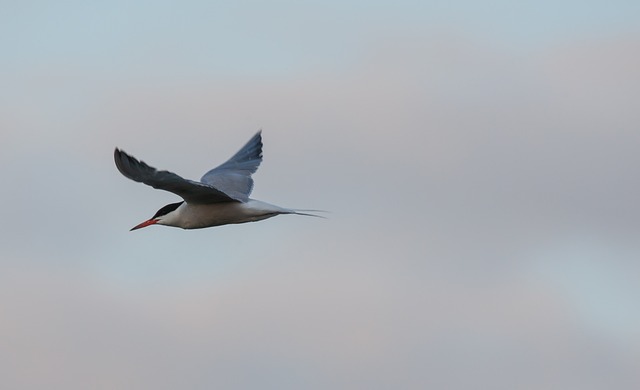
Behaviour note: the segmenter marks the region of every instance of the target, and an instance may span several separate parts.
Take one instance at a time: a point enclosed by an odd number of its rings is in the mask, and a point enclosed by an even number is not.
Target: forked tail
[[[322,215],[312,214],[313,213],[327,213],[329,212],[324,210],[304,209],[289,209],[289,214],[293,214],[297,215],[308,216],[327,219],[325,218],[328,218]]]

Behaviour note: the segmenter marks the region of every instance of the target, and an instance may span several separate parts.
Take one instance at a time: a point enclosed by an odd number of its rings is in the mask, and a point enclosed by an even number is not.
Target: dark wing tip
[[[246,153],[246,158],[251,159],[258,159],[262,160],[263,156],[262,128],[247,142],[243,148],[247,148]]]
[[[121,174],[130,179],[139,182],[143,181],[142,173],[151,170],[155,171],[155,169],[150,167],[143,162],[138,160],[132,156],[123,151],[118,148],[115,148],[114,153],[114,160],[117,168]]]
[[[263,152],[262,150],[263,146],[261,134],[262,130],[259,130],[255,135],[240,148],[240,150],[225,162],[214,170],[219,168],[226,169],[230,168],[235,169],[246,170],[253,174],[256,171],[263,157]]]
[[[116,163],[117,164],[125,159],[132,157],[127,154],[127,153],[116,147],[114,150],[114,159]]]
[[[262,129],[260,129],[241,149],[238,154],[242,153],[243,151],[249,156],[256,158],[262,158],[262,150],[263,146],[262,137]]]
[[[123,151],[118,148],[115,148],[114,153],[114,160],[117,168],[124,176],[129,177],[128,173],[130,170],[131,161],[129,160],[133,158]]]
[[[124,168],[125,161],[128,156],[125,152],[116,147],[114,150],[114,161],[117,168],[123,175],[127,176],[124,171],[125,167]]]
[[[114,156],[116,159],[124,155],[125,156],[130,156],[127,153],[120,149],[121,148],[116,147],[114,150]]]

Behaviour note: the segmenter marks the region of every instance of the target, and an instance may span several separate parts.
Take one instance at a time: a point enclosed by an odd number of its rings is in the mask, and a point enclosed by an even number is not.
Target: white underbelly
[[[186,229],[195,229],[228,224],[236,224],[257,221],[269,218],[276,215],[289,212],[289,210],[255,200],[250,200],[245,203],[235,202],[231,202],[208,204],[182,204],[180,212],[180,217],[182,220],[182,227]]]

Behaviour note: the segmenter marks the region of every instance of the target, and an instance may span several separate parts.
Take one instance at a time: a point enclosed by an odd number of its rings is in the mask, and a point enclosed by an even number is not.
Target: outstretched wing
[[[247,201],[253,187],[253,180],[251,176],[258,168],[262,160],[262,144],[261,131],[259,131],[233,156],[229,160],[217,167],[209,171],[201,178],[201,182],[208,186],[216,188],[234,199],[244,202]]]
[[[126,177],[137,182],[141,182],[154,188],[169,191],[181,197],[188,203],[197,203],[201,204],[240,201],[242,200],[209,185],[185,179],[174,173],[167,171],[160,171],[116,148],[114,152],[115,163],[119,171]]]

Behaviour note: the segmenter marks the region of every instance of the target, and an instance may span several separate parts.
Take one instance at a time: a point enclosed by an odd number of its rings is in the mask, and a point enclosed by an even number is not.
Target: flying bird
[[[300,210],[284,208],[249,198],[254,183],[251,175],[256,172],[262,160],[262,140],[260,130],[234,155],[221,165],[206,172],[200,181],[189,180],[169,171],[156,169],[117,148],[113,151],[116,167],[124,176],[134,181],[143,183],[155,188],[171,192],[181,197],[183,201],[169,204],[159,209],[154,216],[130,229],[134,230],[156,224],[191,229],[201,228],[258,221],[284,214],[292,214],[319,217],[319,215],[305,213],[302,211],[318,211],[316,210]]]

